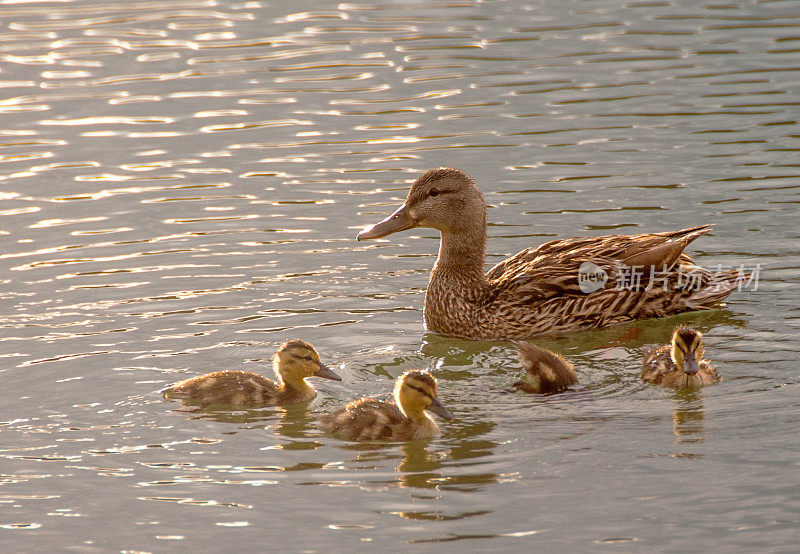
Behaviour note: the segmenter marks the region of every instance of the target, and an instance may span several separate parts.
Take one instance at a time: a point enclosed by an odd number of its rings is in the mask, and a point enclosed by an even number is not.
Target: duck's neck
[[[407,421],[411,434],[411,438],[428,438],[440,435],[441,431],[436,421],[423,410],[406,413]]]
[[[449,283],[457,282],[473,289],[482,289],[485,284],[484,269],[486,246],[486,227],[469,232],[462,232],[458,233],[442,232],[438,258],[431,273],[431,284],[443,280]]]
[[[289,375],[282,375],[280,372],[276,371],[276,375],[278,379],[278,383],[282,391],[290,391],[298,393],[304,396],[315,395],[315,390],[301,377],[293,377]]]
[[[425,414],[424,410],[416,408],[411,409],[407,406],[402,406],[401,410],[406,417],[410,420],[416,422],[423,422],[427,418],[427,414]]]

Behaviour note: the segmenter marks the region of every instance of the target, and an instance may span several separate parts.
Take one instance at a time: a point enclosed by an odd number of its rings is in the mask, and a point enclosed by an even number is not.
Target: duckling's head
[[[283,342],[273,357],[273,366],[276,374],[282,382],[296,384],[308,377],[319,377],[333,380],[342,381],[340,377],[321,362],[319,354],[311,344],[299,339],[294,339]]]
[[[389,217],[358,234],[357,241],[384,237],[392,233],[416,227],[435,228],[443,234],[459,234],[476,230],[484,230],[486,225],[486,209],[483,197],[472,178],[464,172],[454,168],[438,168],[427,171],[414,182],[403,205]]]
[[[447,420],[452,420],[453,416],[439,401],[437,395],[437,381],[428,371],[410,370],[396,380],[394,391],[395,400],[402,413],[412,419],[423,417],[423,411],[427,410]]]
[[[687,375],[695,375],[699,370],[699,361],[703,359],[704,353],[702,343],[702,334],[699,332],[687,326],[681,326],[676,328],[673,334],[671,344],[671,357],[677,366]]]

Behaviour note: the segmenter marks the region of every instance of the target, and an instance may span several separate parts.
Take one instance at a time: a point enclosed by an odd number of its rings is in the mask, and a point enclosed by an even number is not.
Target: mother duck
[[[431,273],[425,297],[424,318],[427,330],[441,335],[470,339],[504,340],[526,338],[536,335],[609,326],[639,319],[666,316],[686,311],[714,308],[740,284],[741,275],[736,271],[711,272],[694,264],[683,249],[711,228],[706,225],[675,231],[633,235],[614,235],[557,240],[524,250],[500,262],[484,274],[487,212],[483,197],[472,178],[456,168],[429,169],[414,182],[403,205],[390,216],[358,234],[357,240],[377,239],[393,233],[417,227],[434,228],[441,233],[439,255]]]

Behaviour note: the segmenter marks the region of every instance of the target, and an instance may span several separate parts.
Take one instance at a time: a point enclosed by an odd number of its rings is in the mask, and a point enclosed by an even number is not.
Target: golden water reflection
[[[315,416],[310,413],[310,407],[308,403],[303,403],[285,407],[278,406],[246,409],[213,409],[196,407],[184,409],[174,409],[174,413],[182,413],[191,419],[205,419],[220,423],[237,424],[237,429],[262,429],[272,427],[278,436],[293,439],[280,447],[286,449],[303,449],[314,448],[317,443],[312,443],[302,440],[313,436]]]
[[[705,417],[702,390],[690,389],[679,389],[674,392],[673,423],[673,429],[676,443],[693,443],[705,441]]]

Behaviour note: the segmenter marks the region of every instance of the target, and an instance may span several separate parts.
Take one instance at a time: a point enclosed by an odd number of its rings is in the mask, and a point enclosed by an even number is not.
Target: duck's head
[[[674,330],[671,342],[671,358],[675,363],[686,375],[691,376],[696,374],[699,370],[699,361],[703,359],[704,353],[702,343],[702,334],[699,332],[687,326],[680,326]]]
[[[429,411],[447,420],[452,420],[454,416],[442,405],[437,396],[437,381],[428,371],[410,370],[396,380],[394,391],[395,401],[402,412],[411,419],[421,417],[424,410]]]
[[[363,240],[380,238],[396,232],[417,227],[435,228],[443,234],[456,234],[475,229],[486,229],[486,209],[483,197],[472,178],[464,172],[454,168],[438,168],[427,171],[414,182],[403,205],[390,216],[358,234],[357,240]]]
[[[319,354],[311,344],[299,339],[293,339],[284,342],[278,349],[273,358],[273,366],[276,374],[283,382],[296,383],[308,377],[319,377],[333,380],[341,381],[341,377],[331,370],[321,362]]]

